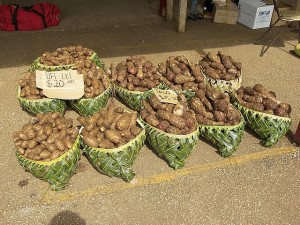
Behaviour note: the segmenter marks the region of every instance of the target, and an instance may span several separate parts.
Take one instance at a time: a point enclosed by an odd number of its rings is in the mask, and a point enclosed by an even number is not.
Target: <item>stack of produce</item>
[[[141,117],[145,125],[147,137],[147,141],[156,152],[169,163],[169,165],[175,169],[183,167],[185,160],[190,154],[197,142],[199,133],[197,124],[194,113],[193,111],[188,109],[186,97],[182,93],[178,97],[178,104],[173,104],[160,102],[158,98],[154,95],[152,95],[148,102],[144,100],[144,107],[141,111]]]
[[[109,176],[115,176],[123,179],[128,182],[128,181],[132,180],[135,175],[131,168],[138,154],[144,143],[145,137],[145,130],[140,127],[137,122],[137,112],[131,112],[124,111],[124,108],[110,104],[107,109],[101,109],[91,117],[79,117],[78,120],[83,127],[81,132],[83,149],[92,165],[100,172]]]
[[[175,57],[169,57],[167,61],[160,63],[158,69],[159,73],[163,76],[162,79],[165,84],[170,88],[178,92],[183,91],[187,97],[193,96],[193,94],[196,90],[205,88],[204,78],[199,67],[189,62],[189,60],[184,56],[179,56]]]
[[[146,99],[149,95],[152,88],[159,87],[160,83],[160,76],[157,71],[157,69],[150,61],[145,59],[145,57],[141,56],[131,56],[124,61],[116,65],[112,64],[110,69],[107,70],[111,80],[114,84],[116,93],[120,96],[125,103],[131,108],[138,111],[142,108],[143,99]]]
[[[223,157],[227,157],[231,155],[237,149],[240,142],[242,138],[244,133],[244,129],[245,125],[244,120],[240,112],[230,103],[230,99],[228,95],[216,89],[212,88],[208,88],[207,90],[200,90],[196,91],[196,96],[189,100],[189,105],[191,109],[195,112],[197,121],[199,125],[200,133],[203,137],[217,146],[220,153]]]
[[[36,87],[36,78],[35,73],[31,72],[26,72],[19,81],[18,100],[23,109],[34,115],[38,113],[59,112],[64,112],[66,108],[66,104],[65,101],[58,99],[50,99],[46,97],[43,93],[43,90]]]
[[[218,89],[225,91],[232,91],[236,90],[241,86],[242,82],[242,76],[241,71],[242,67],[241,63],[234,61],[231,56],[228,56],[223,53],[219,51],[218,53],[209,52],[204,58],[197,63],[201,68],[202,73],[203,73],[206,80],[210,85]]]
[[[50,183],[52,190],[60,190],[66,188],[71,177],[75,172],[80,156],[80,142],[77,128],[73,127],[73,123],[72,119],[65,119],[62,114],[55,112],[56,113],[38,114],[32,118],[30,123],[25,124],[20,131],[15,132],[13,137],[14,139],[16,150],[16,155],[20,164],[25,170],[30,172],[35,176]]]
[[[261,139],[261,144],[269,148],[278,142],[281,136],[285,135],[289,128],[291,124],[290,114],[291,112],[291,106],[286,103],[281,103],[276,97],[275,93],[266,89],[263,85],[259,84],[255,84],[254,87],[242,87],[236,91],[237,92],[232,96],[234,103],[241,112],[245,118],[247,124]]]
[[[30,71],[34,71],[37,69],[42,70],[53,71],[57,71],[69,69],[73,68],[74,65],[81,64],[85,62],[85,60],[91,60],[95,62],[98,67],[104,67],[104,63],[100,61],[98,55],[92,50],[87,48],[80,45],[76,45],[78,46],[71,46],[59,48],[52,52],[47,52],[43,53],[41,57],[37,58],[31,66]]]
[[[109,80],[107,75],[103,69],[98,67],[95,62],[87,58],[83,63],[79,63],[75,65],[74,69],[77,69],[78,73],[83,75],[84,83],[84,95],[81,99],[77,100],[70,100],[70,104],[80,115],[85,116],[89,116],[94,114],[101,108],[105,107],[112,92],[112,87]]]

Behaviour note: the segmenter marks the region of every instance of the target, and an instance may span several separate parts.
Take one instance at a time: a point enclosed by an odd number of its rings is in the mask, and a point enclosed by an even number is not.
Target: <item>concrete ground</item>
[[[216,24],[206,20],[198,23],[187,23],[186,33],[176,33],[177,22],[166,23],[158,14],[159,1],[149,0],[127,0],[115,2],[106,0],[85,2],[79,0],[54,1],[62,11],[61,16],[62,20],[59,26],[40,31],[24,32],[0,32],[0,90],[2,97],[0,102],[1,114],[0,128],[1,170],[0,178],[1,184],[0,224],[47,224],[51,225],[76,224],[214,224],[300,224],[299,210],[300,206],[299,146],[294,145],[293,137],[300,119],[299,85],[300,81],[299,58],[289,53],[297,43],[297,32],[288,28],[262,58],[258,57],[263,45],[253,45],[255,41],[266,29],[252,30],[240,24],[234,25]],[[247,129],[237,151],[232,157],[225,159],[218,154],[215,147],[200,139],[192,153],[187,160],[184,168],[174,171],[146,145],[142,149],[133,167],[137,175],[135,181],[128,184],[117,178],[110,178],[95,171],[83,155],[81,159],[77,172],[72,178],[68,189],[58,192],[48,191],[48,184],[23,171],[15,158],[12,137],[13,132],[19,130],[23,124],[29,122],[30,116],[22,110],[16,98],[17,81],[33,60],[44,52],[54,50],[58,47],[81,44],[96,51],[108,67],[110,63],[120,61],[133,54],[144,55],[155,64],[166,60],[168,56],[183,54],[196,63],[203,53],[221,50],[243,64],[243,86],[261,83],[275,92],[281,101],[290,103],[292,107],[292,124],[288,133],[272,148],[262,148],[256,135]],[[66,116],[76,118],[78,114],[67,110]],[[35,1],[18,1],[30,4]],[[13,1],[2,1],[3,5]],[[280,30],[276,28],[272,35]]]

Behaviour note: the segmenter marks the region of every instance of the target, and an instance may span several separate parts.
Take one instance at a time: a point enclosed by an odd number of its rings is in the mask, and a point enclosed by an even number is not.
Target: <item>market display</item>
[[[205,90],[200,90],[196,91],[195,97],[192,97],[189,101],[189,105],[191,109],[195,112],[195,116],[197,121],[199,125],[200,135],[209,141],[216,145],[220,153],[224,157],[231,156],[234,151],[238,148],[239,143],[240,143],[244,133],[245,122],[240,112],[230,103],[230,99],[228,95],[214,88],[208,88]]]
[[[245,125],[249,126],[259,137],[263,146],[272,147],[287,132],[291,124],[291,106],[278,100],[274,92],[270,91],[260,84],[246,87],[242,86],[242,65],[220,51],[216,53],[209,52],[196,64],[191,63],[185,56],[171,56],[157,67],[143,56],[132,56],[117,64],[111,64],[110,68],[104,68],[104,64],[93,50],[78,45],[59,48],[52,52],[46,52],[35,60],[28,72],[23,73],[18,83],[18,98],[20,105],[34,117],[18,131],[14,133],[13,138],[17,158],[22,167],[37,177],[50,183],[52,190],[61,190],[66,188],[71,177],[75,172],[82,150],[89,161],[100,173],[113,177],[118,177],[127,182],[131,181],[135,175],[132,167],[146,139],[152,149],[174,169],[182,168],[198,141],[200,136],[212,143],[223,157],[229,157],[236,151],[243,137]],[[48,72],[58,73],[71,70],[76,76],[80,74],[81,90],[79,98],[47,98],[46,89],[37,86],[37,74]],[[79,127],[73,127],[73,120],[63,115],[68,106],[78,113]],[[120,105],[108,104],[109,98],[115,97],[114,92],[133,110],[129,111]]]
[[[82,136],[82,142],[83,150],[87,155],[91,163],[96,167],[98,171],[109,176],[114,176],[119,177],[128,182],[128,181],[132,180],[135,175],[131,168],[138,154],[144,143],[145,137],[145,131],[139,124],[137,120],[137,112],[126,112],[123,107],[117,107],[113,104],[109,104],[107,109],[102,109],[91,117],[79,117],[78,120],[83,127],[81,134]]]
[[[50,183],[53,190],[60,190],[66,188],[69,180],[75,171],[79,157],[80,159],[79,133],[77,128],[73,126],[73,120],[64,118],[62,114],[55,112],[57,113],[38,114],[30,120],[32,121],[24,125],[21,130],[14,133],[13,138],[16,150],[16,155],[20,163],[25,170],[30,172],[35,176]]]
[[[178,104],[173,104],[160,102],[158,98],[154,95],[152,95],[148,102],[144,100],[144,107],[141,111],[141,117],[144,123],[146,130],[147,140],[151,147],[175,169],[183,167],[185,160],[190,154],[197,142],[199,133],[195,116],[192,110],[188,109],[186,97],[182,94],[178,96]]]
[[[115,91],[130,108],[139,111],[142,107],[142,101],[148,97],[150,93],[152,88],[158,87],[160,84],[160,76],[157,72],[157,68],[148,60],[147,60],[142,56],[131,56],[124,61],[117,64],[118,65],[112,64],[111,67],[107,71],[110,77],[112,83],[114,83]]]
[[[262,146],[270,147],[277,143],[282,136],[287,132],[291,124],[290,114],[291,112],[291,106],[286,103],[281,103],[276,97],[274,92],[270,91],[260,84],[256,84],[253,88],[251,87],[242,87],[232,96],[235,106],[240,110],[246,121],[246,124],[260,137]]]
[[[220,51],[218,53],[208,52],[198,63],[207,83],[216,88],[224,91],[228,91],[237,90],[241,86],[242,82],[242,65],[240,62],[236,62],[231,56],[226,55]]]
[[[167,86],[173,90],[178,91],[184,91],[187,95],[189,91],[190,92],[194,92],[199,89],[205,88],[205,84],[203,75],[201,73],[200,68],[192,63],[190,63],[188,59],[184,56],[178,56],[174,57],[169,57],[167,61],[159,64],[158,72],[162,75],[162,80]],[[190,97],[194,94],[190,93]]]

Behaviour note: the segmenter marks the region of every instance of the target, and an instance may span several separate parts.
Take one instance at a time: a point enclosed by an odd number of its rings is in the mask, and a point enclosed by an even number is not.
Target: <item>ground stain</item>
[[[81,163],[79,161],[77,168],[77,173],[83,173],[85,170],[86,172],[86,170],[88,166],[87,164]]]
[[[24,180],[19,181],[18,185],[21,187],[27,186],[29,184],[29,180],[28,179],[24,179]]]

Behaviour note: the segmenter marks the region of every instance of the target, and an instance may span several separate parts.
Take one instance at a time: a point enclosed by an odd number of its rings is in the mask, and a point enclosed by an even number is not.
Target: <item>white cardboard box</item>
[[[240,0],[239,3],[239,11],[238,22],[250,28],[255,29],[269,27],[271,21],[274,5],[269,5],[266,3],[259,0]]]

